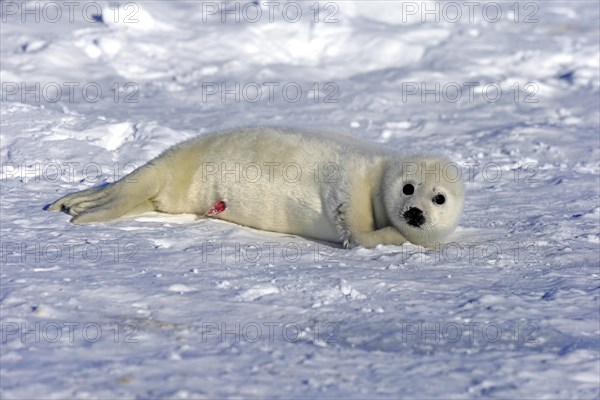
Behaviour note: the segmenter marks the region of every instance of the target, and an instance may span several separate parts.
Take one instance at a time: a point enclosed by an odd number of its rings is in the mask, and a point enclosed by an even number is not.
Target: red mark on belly
[[[215,216],[223,212],[226,208],[226,204],[224,201],[220,200],[211,207],[204,215],[210,217]]]

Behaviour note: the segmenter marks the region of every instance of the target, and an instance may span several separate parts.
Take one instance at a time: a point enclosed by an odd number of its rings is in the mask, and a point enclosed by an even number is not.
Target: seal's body
[[[403,159],[398,156],[348,137],[327,133],[269,128],[246,128],[198,137],[175,146],[120,180],[102,188],[92,188],[63,197],[50,206],[51,211],[67,210],[74,223],[104,222],[126,215],[133,215],[149,211],[172,213],[189,213],[216,218],[263,230],[299,235],[351,246],[360,245],[372,247],[378,244],[400,244],[407,240],[418,244],[431,245],[444,238],[458,224],[463,202],[463,187],[460,181],[452,182],[444,178],[443,169],[450,161],[433,156],[415,156]],[[411,195],[403,192],[406,183],[413,186]],[[439,205],[440,193],[445,201]],[[436,167],[440,173],[432,173]]]

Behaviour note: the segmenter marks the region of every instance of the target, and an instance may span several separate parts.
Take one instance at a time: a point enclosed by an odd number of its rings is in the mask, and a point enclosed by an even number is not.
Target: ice
[[[0,397],[8,399],[62,398],[506,398],[575,399],[600,397],[600,196],[599,7],[596,1],[524,2],[278,2],[3,2],[1,11],[0,206],[1,222],[0,317],[1,331]],[[115,181],[176,143],[207,132],[248,125],[279,125],[333,130],[404,153],[434,151],[459,163],[467,189],[464,215],[450,242],[430,250],[409,244],[346,250],[310,239],[265,232],[187,215],[147,214],[105,224],[74,226],[67,215],[45,211],[44,207],[66,193]],[[261,19],[250,21],[258,7]],[[60,20],[51,21],[60,6]]]

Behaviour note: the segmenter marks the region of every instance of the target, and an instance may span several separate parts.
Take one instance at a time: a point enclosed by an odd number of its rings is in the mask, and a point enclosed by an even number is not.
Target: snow
[[[7,399],[62,398],[600,398],[600,210],[599,3],[572,1],[469,4],[455,1],[462,13],[459,19],[447,2],[320,2],[317,21],[313,2],[225,2],[234,13],[222,13],[222,2],[90,2],[1,2],[1,238],[0,306],[1,334],[0,396]],[[106,224],[73,226],[66,215],[47,212],[42,208],[64,194],[118,179],[170,146],[197,134],[247,125],[282,125],[334,130],[405,152],[438,152],[460,163],[467,190],[464,216],[451,242],[430,251],[410,244],[346,250],[303,238],[258,231],[216,221],[196,221],[194,216],[150,214]],[[292,22],[297,6],[303,11],[298,21]],[[259,6],[263,17],[250,22]],[[58,5],[63,14],[52,23]]]

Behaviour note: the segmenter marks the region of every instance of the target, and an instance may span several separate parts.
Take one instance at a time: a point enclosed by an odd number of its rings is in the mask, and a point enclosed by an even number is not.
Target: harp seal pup
[[[104,187],[87,189],[63,197],[47,207],[53,211],[65,211],[72,216],[71,222],[79,224],[103,222],[151,211],[170,213],[192,213],[200,217],[211,217],[262,230],[291,234],[342,244],[346,247],[364,246],[370,248],[380,244],[398,245],[407,241],[429,247],[444,240],[457,226],[463,208],[464,192],[459,170],[447,159],[433,155],[403,156],[346,136],[316,131],[275,128],[242,128],[201,136],[176,145],[123,178]]]

